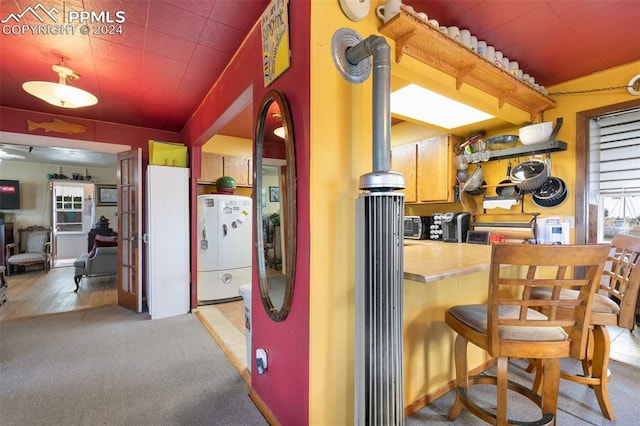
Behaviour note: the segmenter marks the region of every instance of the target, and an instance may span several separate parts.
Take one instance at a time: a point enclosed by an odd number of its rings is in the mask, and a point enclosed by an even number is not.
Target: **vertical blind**
[[[592,172],[599,170],[599,178],[597,184],[599,194],[640,195],[640,108],[607,115],[592,119],[591,125],[591,162]],[[592,184],[594,179],[592,174]],[[597,151],[598,155],[594,155]]]

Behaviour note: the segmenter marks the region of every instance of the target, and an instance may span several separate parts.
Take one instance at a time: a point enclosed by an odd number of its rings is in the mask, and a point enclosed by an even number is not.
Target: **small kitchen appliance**
[[[414,216],[404,216],[404,238],[409,239],[424,239],[428,238],[429,225],[428,222],[428,217]]]
[[[443,234],[442,219],[444,214],[440,213],[436,213],[433,215],[428,217],[428,239],[438,241],[443,239]]]
[[[448,242],[454,242],[461,243],[466,241],[467,235],[470,225],[470,215],[468,212],[456,213],[450,212],[444,214],[442,218],[443,237],[443,241]]]

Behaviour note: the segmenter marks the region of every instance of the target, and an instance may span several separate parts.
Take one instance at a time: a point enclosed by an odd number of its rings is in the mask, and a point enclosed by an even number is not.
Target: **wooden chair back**
[[[604,268],[602,280],[599,287],[600,293],[614,299],[620,306],[620,311],[618,315],[618,326],[632,330],[635,322],[635,309],[640,287],[640,268],[636,267],[640,264],[640,237],[618,234],[611,241],[612,248]]]
[[[580,359],[586,350],[589,318],[595,292],[601,279],[604,264],[611,247],[609,244],[587,245],[530,245],[503,243],[493,245],[490,272],[490,283],[488,307],[488,322],[489,352],[496,355],[501,354],[500,346],[509,344],[506,338],[511,327],[529,327],[529,329],[521,329],[519,334],[530,330],[529,340],[536,341],[536,327],[562,327],[568,335],[570,355]],[[551,296],[548,300],[531,299],[531,289],[536,286],[552,287]],[[572,288],[580,291],[578,298],[573,300],[560,299],[560,291],[564,288]],[[557,314],[558,308],[573,306],[572,315],[568,317]],[[575,268],[585,269],[584,277],[578,279],[574,275]],[[503,312],[517,308],[518,315],[504,316]],[[547,315],[533,315],[532,309],[543,312]],[[520,273],[515,273],[509,266],[517,266]],[[549,346],[546,356],[554,356]]]

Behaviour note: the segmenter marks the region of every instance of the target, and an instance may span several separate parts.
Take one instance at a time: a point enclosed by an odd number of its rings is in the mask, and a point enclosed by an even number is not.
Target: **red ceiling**
[[[121,24],[122,34],[102,35],[58,35],[1,34],[0,105],[4,106],[179,132],[205,96],[270,0],[194,0],[190,1],[128,0],[44,0],[39,2],[48,9],[55,7],[61,11],[108,11],[113,19],[117,11],[125,11],[125,22]],[[407,4],[448,26],[454,25],[470,29],[472,33],[503,51],[508,57],[517,59],[523,69],[546,86],[640,59],[640,1],[609,0],[581,1],[538,0],[534,1],[446,0],[438,1],[404,0]],[[50,66],[59,62],[62,56],[66,65],[83,76],[72,84],[91,92],[101,100],[96,106],[73,110],[60,110],[28,95],[20,88],[23,82],[31,80],[58,81]],[[3,0],[0,4],[0,21],[39,3],[31,0]],[[20,23],[40,23],[28,13],[20,19]],[[4,25],[16,25],[11,20]]]
[[[484,40],[511,59],[517,60],[522,70],[535,78],[537,83],[549,86],[616,66],[640,60],[640,1],[612,0],[515,0],[404,0],[405,4],[413,7],[416,12],[423,12],[446,26],[457,26],[461,29],[468,29],[480,39]]]
[[[0,105],[19,108],[180,132],[189,118],[205,96],[268,4],[270,0],[195,0],[191,1],[127,0],[69,0],[63,1],[41,0],[41,4],[49,10],[55,6],[58,10],[58,25],[66,14],[62,13],[63,7],[68,11],[108,11],[112,19],[117,18],[116,11],[124,11],[125,22],[121,24],[122,34],[100,35],[81,35],[78,28],[75,35],[6,35],[2,35]],[[22,83],[31,80],[57,81],[58,77],[51,71],[51,65],[59,62],[62,56],[67,66],[82,76],[71,84],[95,94],[100,102],[95,106],[72,110],[61,110],[32,97],[22,90]],[[17,14],[39,2],[31,0],[2,0],[0,8],[0,20],[4,20],[12,13]],[[20,19],[19,25],[26,23],[39,23],[30,12]],[[16,25],[15,21],[10,21],[3,25]]]

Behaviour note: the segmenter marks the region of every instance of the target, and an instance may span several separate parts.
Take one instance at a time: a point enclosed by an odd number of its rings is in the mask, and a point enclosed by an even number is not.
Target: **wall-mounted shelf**
[[[468,84],[497,98],[500,109],[506,102],[529,113],[532,121],[542,111],[556,106],[556,102],[552,99],[493,64],[483,57],[454,40],[431,25],[423,21],[401,6],[401,12],[379,28],[380,33],[396,41],[396,62],[400,62],[405,53],[419,60],[424,63],[456,78],[456,88],[459,89],[464,84]]]
[[[541,143],[502,149],[493,151],[490,151],[490,160],[496,160],[534,155],[544,154],[553,152],[566,151],[568,145],[564,142],[555,140],[556,141],[549,141]]]

